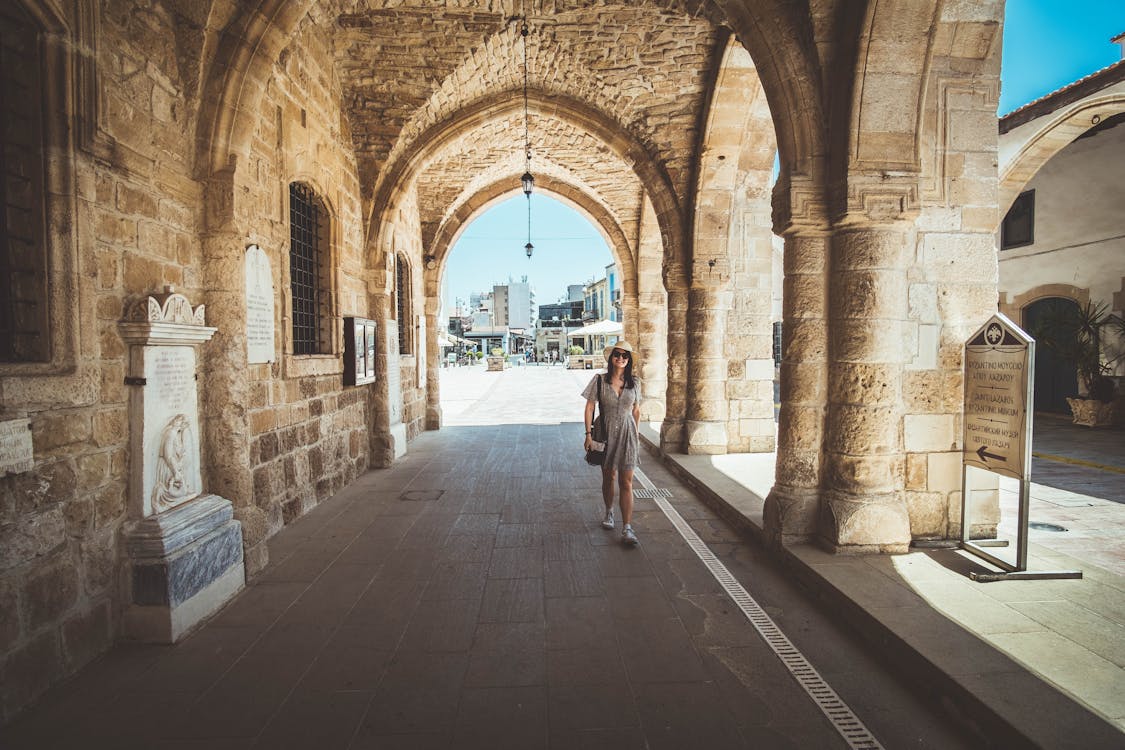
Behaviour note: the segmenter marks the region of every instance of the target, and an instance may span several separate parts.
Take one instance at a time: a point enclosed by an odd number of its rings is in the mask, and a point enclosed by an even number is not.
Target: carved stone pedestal
[[[126,637],[152,642],[173,643],[220,607],[245,585],[241,524],[234,520],[231,501],[203,492],[199,437],[200,431],[196,369],[198,347],[212,337],[216,329],[205,325],[203,305],[193,310],[187,299],[168,288],[165,294],[143,300],[119,326],[123,340],[129,345],[130,427],[130,484],[122,578],[127,604],[124,615]]]
[[[125,534],[131,606],[125,612],[124,622],[126,637],[147,642],[173,643],[203,619],[212,614],[245,585],[241,525],[233,519],[232,503],[216,495],[204,495],[168,511],[128,525]]]

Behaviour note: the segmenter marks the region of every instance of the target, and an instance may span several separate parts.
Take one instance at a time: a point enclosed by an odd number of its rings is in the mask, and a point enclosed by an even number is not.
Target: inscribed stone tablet
[[[399,345],[398,336],[398,321],[391,319],[386,322],[385,329],[386,333],[387,371],[386,375],[388,386],[388,409],[389,423],[393,425],[402,422],[403,404],[398,349]]]
[[[196,350],[189,346],[151,346],[144,349],[145,389],[143,424],[143,515],[162,512],[193,498],[200,493],[202,487],[199,454],[199,428],[197,386],[195,378]]]
[[[274,300],[271,269],[268,257],[258,245],[252,245],[247,248],[245,259],[247,321],[246,326],[248,363],[274,362],[275,358],[275,335]]]
[[[0,475],[25,472],[30,471],[34,465],[32,437],[29,419],[24,418],[0,421]]]

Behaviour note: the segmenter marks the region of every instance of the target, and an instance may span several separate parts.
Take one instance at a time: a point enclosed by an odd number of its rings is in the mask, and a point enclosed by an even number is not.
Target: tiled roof
[[[999,133],[1005,133],[1025,123],[1082,99],[1108,86],[1125,79],[1125,58],[1022,106],[999,119]]]

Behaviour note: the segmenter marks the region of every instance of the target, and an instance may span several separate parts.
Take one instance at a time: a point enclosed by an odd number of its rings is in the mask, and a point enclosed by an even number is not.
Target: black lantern
[[[531,194],[534,188],[534,178],[531,172],[531,151],[529,133],[528,88],[527,36],[529,32],[526,17],[523,17],[520,31],[522,46],[523,68],[524,132],[525,172],[521,178],[522,189],[528,201],[528,241],[524,248],[528,259],[532,257],[534,247],[531,241]]]

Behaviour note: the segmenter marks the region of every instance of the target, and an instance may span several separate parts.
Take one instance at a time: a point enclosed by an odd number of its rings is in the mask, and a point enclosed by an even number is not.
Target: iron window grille
[[[398,320],[398,339],[399,355],[411,354],[410,317],[411,311],[410,296],[411,282],[409,266],[404,255],[400,253],[395,257],[396,309],[396,316]]]
[[[290,186],[290,214],[291,232],[290,255],[290,282],[292,293],[292,327],[294,356],[327,353],[327,321],[326,306],[328,295],[326,284],[328,278],[326,263],[328,254],[324,246],[324,222],[322,209],[315,193],[303,184],[293,182]]]
[[[42,111],[43,97],[41,76],[40,29],[18,4],[5,4],[0,10],[0,362],[40,362],[50,360],[50,349],[47,280],[47,254],[44,205],[46,200]]]

